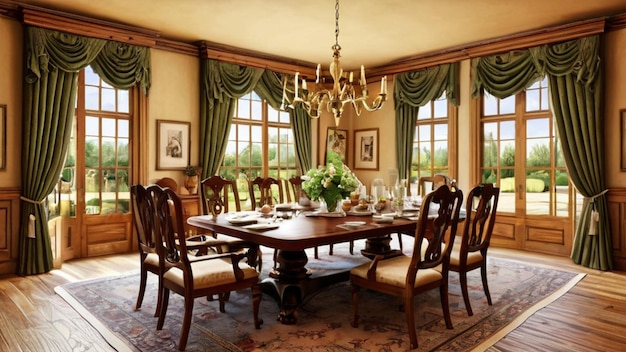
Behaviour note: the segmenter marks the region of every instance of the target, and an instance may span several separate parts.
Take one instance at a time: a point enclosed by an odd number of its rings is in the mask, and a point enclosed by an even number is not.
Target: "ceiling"
[[[626,0],[369,0],[342,0],[339,9],[339,43],[342,48],[342,66],[347,69],[357,69],[362,63],[367,67],[382,66],[398,60],[509,35],[589,19],[626,13]],[[322,64],[326,68],[332,59],[331,46],[335,44],[335,0],[296,1],[292,0],[23,0],[18,2],[158,31],[163,38],[192,43],[202,40],[299,61]]]

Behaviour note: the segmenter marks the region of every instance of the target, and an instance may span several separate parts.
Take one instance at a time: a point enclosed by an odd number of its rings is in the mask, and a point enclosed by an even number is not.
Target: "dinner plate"
[[[252,224],[243,226],[243,228],[251,230],[257,230],[261,231],[275,229],[279,227],[279,223],[255,223],[257,224]]]
[[[357,227],[360,226],[365,225],[366,222],[362,221],[348,221],[343,223],[345,224],[345,225]]]
[[[379,223],[393,223],[394,219],[393,217],[389,216],[373,216],[372,219],[374,222]]]
[[[250,217],[236,217],[230,218],[229,217],[228,222],[234,225],[244,225],[255,224],[257,223],[257,219],[253,217],[249,216]]]

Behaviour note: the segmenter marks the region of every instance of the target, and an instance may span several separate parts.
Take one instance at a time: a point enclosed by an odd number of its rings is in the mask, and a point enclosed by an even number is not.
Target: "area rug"
[[[350,324],[353,312],[349,283],[343,282],[332,285],[313,296],[298,312],[297,325],[283,325],[276,321],[279,310],[277,303],[268,295],[264,294],[260,314],[264,322],[260,330],[256,330],[252,322],[251,295],[249,290],[232,293],[225,312],[220,314],[217,302],[196,298],[187,351],[381,351],[405,351],[410,348],[404,313],[399,310],[400,301],[395,298],[370,291],[361,291],[359,295],[360,325],[354,329]],[[470,317],[466,313],[456,272],[450,274],[449,300],[454,329],[446,329],[442,314],[438,290],[431,290],[415,298],[415,314],[418,331],[418,351],[455,351],[484,350],[522,323],[528,317],[566,292],[585,276],[575,273],[534,266],[519,262],[489,258],[488,278],[493,304],[487,305],[478,270],[468,274],[470,297],[474,315]],[[168,312],[163,330],[156,331],[157,318],[153,317],[156,301],[156,276],[149,274],[148,286],[141,311],[134,310],[140,274],[136,271],[118,276],[72,283],[57,287],[56,291],[87,320],[98,329],[113,348],[119,351],[177,351],[184,301],[176,294],[171,294]],[[359,254],[349,255],[346,246],[335,246],[334,255],[330,256],[321,249],[320,260],[310,259],[308,266],[320,271],[355,264],[363,260]],[[271,264],[271,249],[264,265],[268,271]]]

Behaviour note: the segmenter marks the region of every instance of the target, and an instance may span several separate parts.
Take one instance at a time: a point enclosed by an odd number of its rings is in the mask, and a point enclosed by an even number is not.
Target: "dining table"
[[[271,270],[268,277],[262,278],[262,289],[274,297],[278,303],[280,310],[277,320],[284,324],[293,324],[297,322],[296,311],[306,298],[331,284],[348,280],[350,267],[343,271],[334,271],[325,275],[311,275],[306,266],[308,259],[305,250],[309,248],[361,239],[367,239],[362,254],[371,257],[375,255],[395,256],[400,254],[399,250],[390,248],[391,234],[397,233],[415,236],[417,221],[407,218],[395,218],[378,221],[379,217],[351,215],[342,213],[300,212],[294,211],[286,217],[277,216],[276,212],[266,217],[251,212],[225,213],[217,216],[209,215],[192,216],[187,219],[188,224],[217,233],[235,237],[277,250],[276,267]]]

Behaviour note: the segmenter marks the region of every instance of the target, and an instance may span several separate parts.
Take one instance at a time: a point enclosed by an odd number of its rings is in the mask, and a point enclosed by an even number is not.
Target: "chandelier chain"
[[[336,46],[339,47],[338,41],[339,31],[339,1],[337,0],[336,3],[335,9],[336,11],[335,32],[336,42]]]

